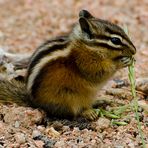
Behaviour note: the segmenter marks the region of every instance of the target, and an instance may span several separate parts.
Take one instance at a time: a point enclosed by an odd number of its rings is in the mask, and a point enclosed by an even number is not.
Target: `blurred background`
[[[112,0],[75,0],[0,0],[0,47],[6,50],[13,52],[22,52],[20,53],[32,52],[45,40],[54,36],[61,35],[70,31],[74,23],[78,21],[78,15],[80,10],[83,9],[89,10],[92,14],[99,18],[108,20],[117,24],[121,26],[127,25],[130,33],[131,38],[133,42],[137,48],[137,52],[136,59],[137,60],[136,67],[137,76],[148,76],[148,0]]]

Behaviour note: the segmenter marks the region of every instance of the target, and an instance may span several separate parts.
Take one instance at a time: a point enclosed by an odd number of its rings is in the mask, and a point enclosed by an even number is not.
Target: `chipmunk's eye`
[[[120,45],[121,44],[121,40],[120,39],[116,37],[112,37],[111,40],[112,43],[116,45]]]

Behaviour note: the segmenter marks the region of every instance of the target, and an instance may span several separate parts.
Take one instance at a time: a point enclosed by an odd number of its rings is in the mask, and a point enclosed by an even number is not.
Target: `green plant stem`
[[[141,128],[141,124],[139,119],[138,110],[138,100],[136,96],[135,85],[135,74],[134,65],[134,61],[133,61],[131,66],[128,67],[129,71],[129,78],[131,85],[131,89],[132,95],[134,99],[134,106],[132,105],[134,107],[135,117],[137,121],[137,125],[138,129],[142,142],[143,148],[146,148],[146,145],[144,139],[143,133]]]

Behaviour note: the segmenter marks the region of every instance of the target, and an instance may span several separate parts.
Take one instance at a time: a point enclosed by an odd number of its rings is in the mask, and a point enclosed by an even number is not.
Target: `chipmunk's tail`
[[[20,105],[27,106],[29,101],[29,93],[28,93],[26,88],[25,83],[18,81],[14,80],[10,81],[6,80],[0,80],[0,103],[6,104],[7,103],[15,103]]]

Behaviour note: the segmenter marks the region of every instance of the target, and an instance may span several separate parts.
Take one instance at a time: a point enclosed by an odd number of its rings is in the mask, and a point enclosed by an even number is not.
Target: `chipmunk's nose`
[[[136,52],[136,48],[132,43],[131,53],[134,55]]]

